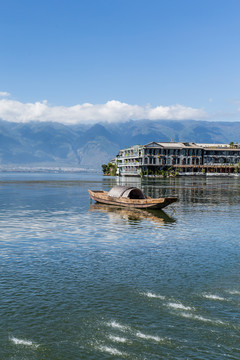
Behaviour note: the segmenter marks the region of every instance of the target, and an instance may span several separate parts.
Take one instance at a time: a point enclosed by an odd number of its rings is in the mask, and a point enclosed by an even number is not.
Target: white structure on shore
[[[162,171],[171,169],[183,173],[215,172],[222,173],[232,173],[236,169],[236,165],[240,162],[240,145],[214,144],[198,144],[190,142],[152,142],[145,145],[137,145],[121,150],[117,156],[116,160],[118,167],[118,173],[121,177],[122,175],[131,176],[154,175],[160,174]]]

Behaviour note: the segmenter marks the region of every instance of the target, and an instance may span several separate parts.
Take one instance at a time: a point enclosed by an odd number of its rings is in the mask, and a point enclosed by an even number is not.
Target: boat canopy
[[[143,194],[141,190],[135,187],[123,186],[114,186],[108,193],[109,196],[114,197],[120,198],[120,197],[132,199],[145,199],[145,195]]]

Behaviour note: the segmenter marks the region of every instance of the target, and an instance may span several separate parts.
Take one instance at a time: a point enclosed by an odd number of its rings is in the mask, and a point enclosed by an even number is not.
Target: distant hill
[[[12,123],[0,120],[0,165],[14,165],[34,167],[35,166],[69,166],[91,168],[100,168],[101,164],[109,162],[118,152],[122,148],[128,147],[137,144],[144,144],[154,141],[190,141],[204,143],[221,143],[240,142],[240,122],[218,122],[196,121],[192,120],[184,121],[171,121],[167,120],[155,121],[145,120],[111,124],[106,123],[96,124],[91,126],[83,125],[66,125],[50,122],[46,123],[38,122],[32,122],[23,124],[17,123]]]

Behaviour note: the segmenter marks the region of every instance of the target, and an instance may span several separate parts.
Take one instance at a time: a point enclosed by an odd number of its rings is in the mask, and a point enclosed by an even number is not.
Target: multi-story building
[[[120,151],[116,158],[118,166],[118,174],[127,176],[156,175],[161,173],[161,171],[170,169],[188,173],[209,172],[225,172],[229,173],[234,172],[236,166],[240,161],[240,147],[235,146],[234,148],[223,144],[219,145],[213,144],[199,144],[187,142],[152,142],[145,145],[136,145]]]
[[[224,166],[230,167],[228,166],[236,166],[240,161],[240,146],[235,145],[235,147],[231,147],[230,145],[226,145],[220,144],[222,145],[203,144],[204,150],[204,157],[203,162],[205,166],[215,166],[219,167]]]

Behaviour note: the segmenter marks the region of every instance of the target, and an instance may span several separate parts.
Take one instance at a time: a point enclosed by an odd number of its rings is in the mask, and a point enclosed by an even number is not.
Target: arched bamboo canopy
[[[145,199],[145,196],[140,189],[136,188],[137,187],[122,186],[116,185],[118,186],[114,186],[108,193],[109,196],[114,197],[120,198],[139,199]]]

